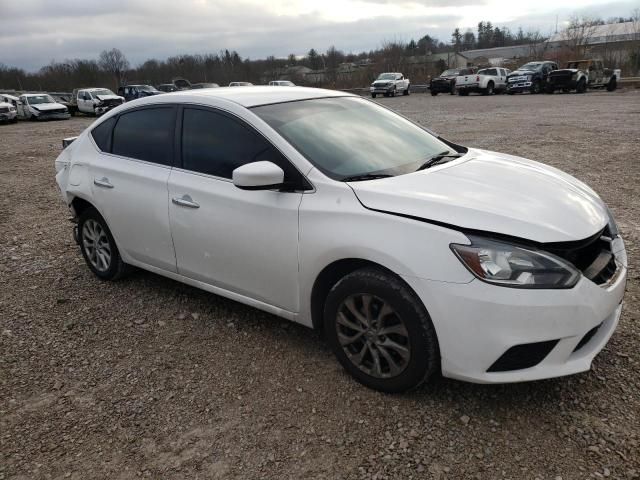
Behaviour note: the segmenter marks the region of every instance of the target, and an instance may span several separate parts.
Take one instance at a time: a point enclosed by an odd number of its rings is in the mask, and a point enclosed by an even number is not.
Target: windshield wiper
[[[343,178],[340,180],[344,182],[361,181],[376,179],[392,177],[393,175],[388,174],[384,174],[366,173],[367,174],[363,174],[348,176]]]
[[[426,160],[416,171],[427,169],[435,165],[441,161],[446,158],[458,158],[462,156],[462,154],[456,152],[444,151],[433,156]]]

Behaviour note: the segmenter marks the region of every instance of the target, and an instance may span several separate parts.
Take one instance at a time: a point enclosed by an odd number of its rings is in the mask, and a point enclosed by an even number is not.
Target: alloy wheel
[[[411,346],[407,329],[402,319],[389,303],[378,297],[370,294],[355,294],[346,298],[339,307],[335,324],[339,343],[349,360],[357,367],[368,375],[378,378],[392,378],[402,373],[408,365],[411,355]]]
[[[90,218],[84,222],[82,230],[82,243],[88,259],[92,266],[100,272],[105,272],[110,269],[111,261],[111,246],[106,232],[100,223],[95,220]]]

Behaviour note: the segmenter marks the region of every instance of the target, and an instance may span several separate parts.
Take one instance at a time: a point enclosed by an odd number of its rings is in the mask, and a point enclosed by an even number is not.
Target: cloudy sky
[[[312,47],[323,51],[332,45],[346,52],[355,52],[376,48],[385,40],[402,40],[417,39],[427,33],[447,42],[454,27],[474,29],[480,20],[489,20],[495,25],[538,30],[544,34],[552,33],[558,16],[560,26],[573,13],[598,17],[629,16],[638,3],[634,0],[318,0],[0,0],[0,63],[33,71],[53,60],[61,61],[68,58],[96,58],[101,50],[114,47],[120,48],[134,65],[150,58],[163,59],[174,54],[216,52],[225,48],[237,50],[243,57],[262,58],[271,55],[283,57],[291,53],[302,55]]]

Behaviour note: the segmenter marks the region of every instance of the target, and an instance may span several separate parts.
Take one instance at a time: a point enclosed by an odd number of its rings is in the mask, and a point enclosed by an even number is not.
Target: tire
[[[576,92],[580,94],[585,93],[587,89],[586,81],[583,78],[579,80],[577,85],[576,88]]]
[[[396,92],[397,94],[396,87],[394,87],[390,94],[391,97],[396,97]]]
[[[376,93],[371,93],[371,97],[374,98],[376,98]]]
[[[481,93],[484,95],[493,95],[494,93],[494,84],[493,82],[489,82],[487,85],[487,88]]]
[[[415,293],[401,279],[376,268],[364,268],[347,275],[334,285],[327,297],[324,310],[324,326],[327,339],[340,363],[358,382],[372,389],[390,393],[402,392],[419,386],[440,369],[440,356],[436,333],[427,311]]]
[[[615,76],[611,78],[606,87],[607,91],[611,92],[616,90],[617,86],[617,80]]]
[[[438,92],[431,91],[430,94],[431,92],[431,96],[437,96],[438,94]]]
[[[123,262],[115,241],[104,219],[95,208],[91,207],[85,210],[80,216],[78,223],[78,238],[82,254],[88,267],[99,279],[114,281],[120,279],[130,272],[131,267]],[[99,242],[97,250],[95,246],[96,242]]]
[[[408,85],[406,89],[403,91],[403,95],[406,96],[410,95],[410,85]]]
[[[531,93],[533,94],[537,94],[541,93],[541,86],[539,81],[535,81],[532,86],[531,89]]]

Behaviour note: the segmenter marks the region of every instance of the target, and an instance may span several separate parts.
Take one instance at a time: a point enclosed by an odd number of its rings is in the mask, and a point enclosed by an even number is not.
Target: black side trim
[[[487,372],[503,372],[524,369],[532,367],[540,363],[551,351],[557,344],[559,340],[547,341],[517,345],[509,349],[491,365]]]

